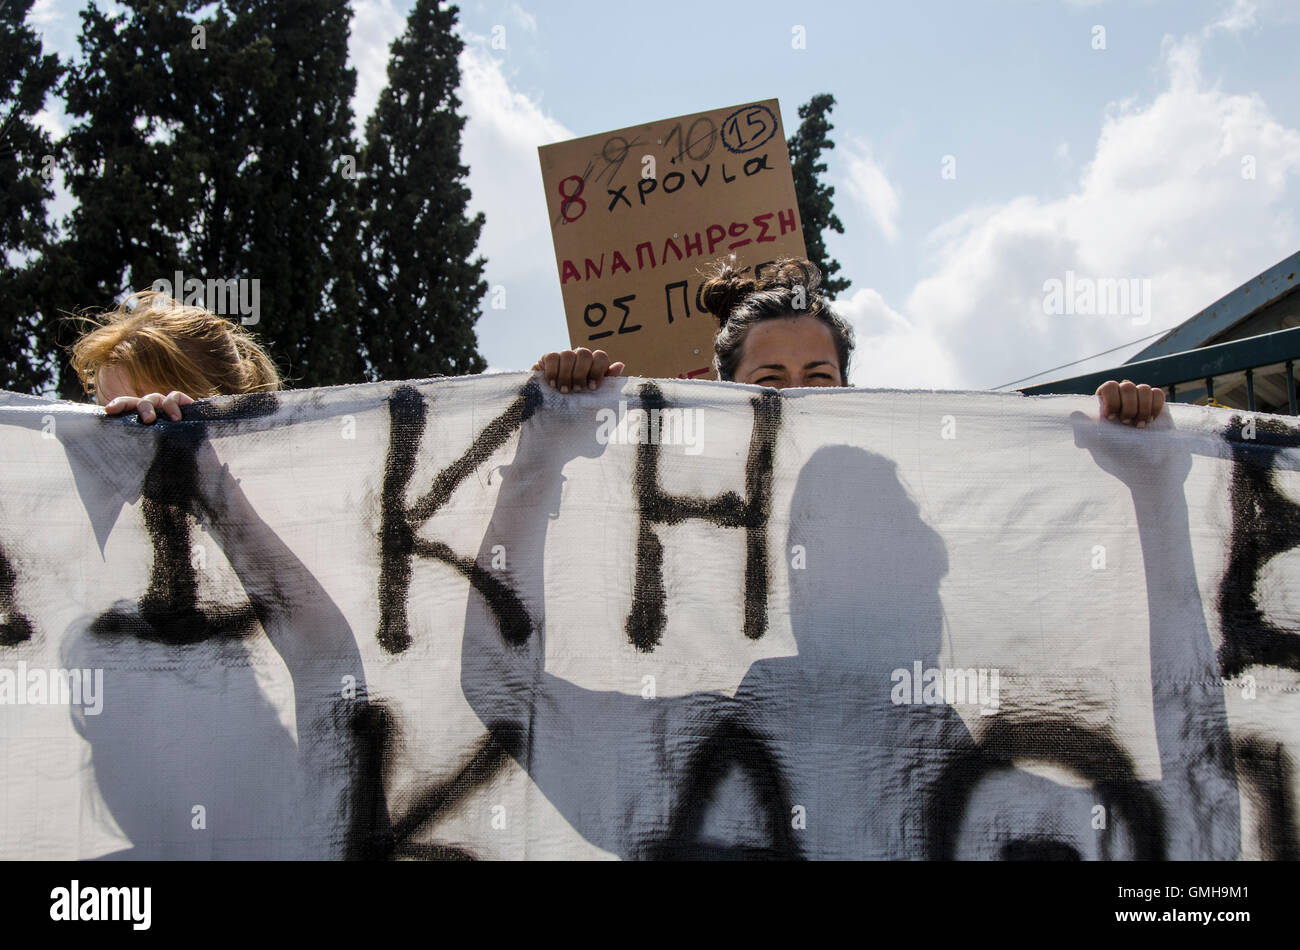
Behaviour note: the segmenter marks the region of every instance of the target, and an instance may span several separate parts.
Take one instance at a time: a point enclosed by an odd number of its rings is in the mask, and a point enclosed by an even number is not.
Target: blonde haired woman
[[[181,419],[180,407],[210,396],[276,391],[282,388],[280,376],[264,349],[244,327],[198,306],[182,304],[163,294],[147,290],[130,295],[115,309],[91,321],[96,325],[72,346],[72,364],[88,395],[93,395],[111,416],[135,410],[143,424],[153,423],[161,411],[174,421]]]

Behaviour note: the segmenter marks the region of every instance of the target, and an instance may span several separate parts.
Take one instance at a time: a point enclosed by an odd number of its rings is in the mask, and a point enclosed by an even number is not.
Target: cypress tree
[[[481,313],[480,302],[487,289],[483,256],[472,259],[484,221],[482,213],[468,218],[467,168],[460,162],[460,140],[464,122],[455,90],[460,80],[458,57],[464,45],[455,32],[457,7],[440,8],[434,0],[417,0],[404,33],[392,43],[387,84],[367,125],[360,199],[365,212],[362,280],[364,337],[371,377],[396,379],[481,372],[487,365],[478,352],[474,325]]]
[[[801,123],[797,132],[788,139],[795,188],[808,257],[821,268],[824,276],[822,288],[827,295],[832,297],[846,290],[851,285],[847,279],[834,277],[841,269],[840,264],[827,256],[823,234],[828,229],[843,234],[843,225],[833,209],[834,188],[823,183],[821,177],[827,170],[827,165],[821,161],[821,151],[835,148],[828,134],[833,128],[828,117],[835,103],[831,94],[818,94],[797,110]]]
[[[81,60],[66,84],[68,112],[83,118],[67,135],[70,189],[79,203],[70,220],[69,236],[54,256],[59,311],[106,305],[122,293],[182,273],[188,279],[257,282],[257,330],[292,381],[309,386],[359,381],[364,377],[355,282],[359,267],[356,186],[347,171],[357,152],[351,129],[354,74],[346,65],[351,12],[346,0],[232,0],[214,5],[203,0],[127,0],[125,13],[110,17],[91,4],[82,15]],[[226,301],[225,313],[233,319],[253,320]],[[75,378],[60,387],[72,395]]]
[[[182,0],[125,0],[123,13],[110,15],[91,2],[81,13],[80,58],[69,70],[63,88],[68,116],[78,117],[60,144],[67,185],[77,204],[65,224],[66,238],[48,252],[42,308],[54,342],[62,348],[75,337],[75,330],[60,321],[64,314],[108,306],[124,292],[147,288],[156,280],[195,270],[187,255],[194,224],[189,208],[198,187],[193,180],[195,161],[185,153],[200,147],[179,133],[199,120],[189,91],[203,83],[203,57],[192,48],[194,23],[186,10],[199,4]],[[80,387],[60,348],[59,392],[69,399],[81,396]]]
[[[202,21],[203,35],[195,38],[187,69],[174,77],[176,94],[184,97],[188,120],[176,129],[175,160],[185,166],[176,173],[185,190],[177,189],[175,200],[184,202],[187,225],[188,272],[197,277],[246,279],[250,277],[248,209],[255,203],[252,170],[256,165],[255,138],[259,135],[255,91],[274,87],[271,44],[250,18],[236,19],[226,5],[215,7],[210,18]]]
[[[347,64],[351,10],[347,0],[237,0],[230,4],[241,46],[249,57],[262,50],[268,57],[252,82],[237,200],[229,207],[230,226],[246,238],[240,274],[260,280],[261,320],[256,329],[267,342],[272,356],[299,386],[317,386],[361,381],[365,377],[356,283],[359,266],[357,191],[354,171],[358,152],[353,136],[351,102],[356,74]]]
[[[0,388],[37,393],[51,382],[52,370],[41,346],[38,293],[41,276],[41,257],[48,243],[46,204],[53,196],[54,147],[47,132],[36,124],[35,117],[44,107],[46,97],[59,81],[62,69],[56,56],[43,53],[42,42],[25,21],[35,0],[11,0],[0,6]]]

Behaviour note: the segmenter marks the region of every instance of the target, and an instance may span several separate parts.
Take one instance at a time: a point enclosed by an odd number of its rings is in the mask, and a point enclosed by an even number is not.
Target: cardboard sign
[[[733,254],[739,267],[755,267],[782,258],[806,255],[788,151],[777,101],[771,100],[674,118],[538,148],[572,347],[601,348],[627,364],[627,374],[662,377],[712,377],[713,338],[719,326],[715,317],[703,309],[699,296],[702,267]]]

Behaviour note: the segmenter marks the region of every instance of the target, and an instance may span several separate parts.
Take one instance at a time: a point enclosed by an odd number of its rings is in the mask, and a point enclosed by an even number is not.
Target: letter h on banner
[[[639,446],[634,481],[639,514],[634,593],[625,629],[631,644],[648,653],[660,642],[666,622],[666,594],[663,578],[663,546],[655,531],[658,524],[677,524],[689,519],[702,519],[720,527],[745,528],[746,540],[744,627],[746,637],[756,640],[767,631],[768,555],[767,530],[771,507],[773,447],[780,422],[780,396],[773,391],[751,399],[754,420],[745,472],[745,498],[732,491],[712,498],[672,495],[663,490],[659,477],[660,446],[648,439]],[[648,415],[661,415],[667,405],[660,389],[651,382],[640,387],[642,406]]]

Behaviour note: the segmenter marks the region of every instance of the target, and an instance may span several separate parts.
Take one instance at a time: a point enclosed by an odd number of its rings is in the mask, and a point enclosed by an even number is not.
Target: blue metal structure
[[[1264,379],[1278,412],[1284,404],[1291,415],[1297,415],[1297,395],[1294,363],[1300,356],[1300,252],[1295,253],[1221,298],[1117,367],[1018,389],[1025,394],[1073,393],[1092,394],[1101,383],[1114,378],[1166,388],[1170,400],[1193,401],[1204,395],[1214,399],[1216,377],[1222,389],[1228,375],[1244,373],[1246,409],[1256,410],[1256,387]],[[1239,389],[1238,380],[1231,380],[1232,388]]]

